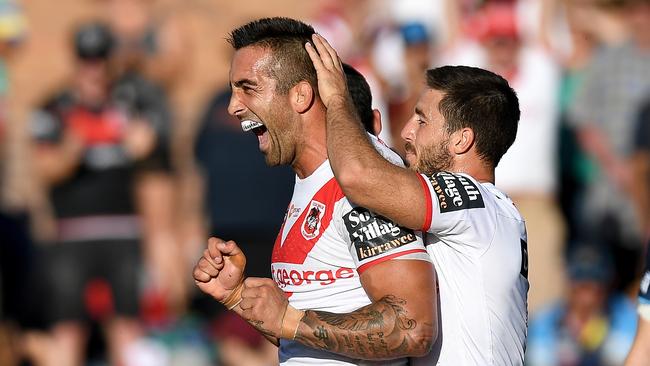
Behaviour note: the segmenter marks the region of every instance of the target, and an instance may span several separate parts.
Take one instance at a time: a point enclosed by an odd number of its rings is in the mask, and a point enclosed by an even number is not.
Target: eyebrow
[[[245,84],[247,84],[251,86],[257,86],[257,83],[254,81],[250,79],[248,79],[244,78],[246,79],[241,79],[231,83],[232,86],[237,87],[239,88]]]
[[[415,107],[415,114],[419,115],[419,116],[424,118],[425,119],[426,119],[426,115],[425,114],[419,107]]]

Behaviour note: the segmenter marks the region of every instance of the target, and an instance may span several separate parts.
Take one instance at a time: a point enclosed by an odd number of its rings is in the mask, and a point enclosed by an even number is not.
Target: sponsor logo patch
[[[281,289],[283,289],[289,286],[297,286],[314,285],[327,286],[332,284],[341,279],[349,279],[355,277],[356,271],[351,268],[326,269],[324,268],[318,269],[314,268],[310,269],[300,266],[294,266],[283,264],[274,263],[271,267],[272,277]]]
[[[301,228],[301,232],[304,238],[308,240],[312,239],[318,236],[320,232],[320,228],[321,220],[325,212],[326,207],[323,203],[313,200],[312,200],[307,210],[307,215],[306,215]]]
[[[441,213],[457,211],[464,209],[484,208],[485,206],[480,192],[476,185],[469,179],[463,176],[453,174],[446,172],[439,172],[430,177],[433,189],[438,200]]]
[[[357,207],[342,217],[347,229],[350,239],[356,250],[357,256],[360,261],[389,252],[394,249],[416,241],[416,236],[412,230],[400,227],[388,219],[382,216],[373,213],[367,209],[361,207]]]

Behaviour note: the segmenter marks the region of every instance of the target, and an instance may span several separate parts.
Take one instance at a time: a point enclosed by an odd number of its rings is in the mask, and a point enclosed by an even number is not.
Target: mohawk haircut
[[[281,17],[264,18],[253,21],[233,30],[227,40],[236,51],[246,47],[262,47],[271,51],[271,60],[268,65],[268,74],[277,81],[277,93],[285,94],[300,81],[307,81],[317,93],[317,78],[315,69],[309,56],[304,47],[307,42],[311,42],[311,37],[315,32],[312,26],[291,18]]]
[[[347,86],[356,111],[366,131],[374,135],[373,126],[374,116],[372,106],[372,98],[370,86],[364,76],[357,70],[349,64],[343,63],[343,70],[345,74]]]

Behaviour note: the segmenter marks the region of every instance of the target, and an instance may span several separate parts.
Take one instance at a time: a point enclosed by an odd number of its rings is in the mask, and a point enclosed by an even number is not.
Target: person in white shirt
[[[491,72],[478,68],[462,66],[448,66],[427,70],[426,77],[427,83],[415,107],[415,112],[402,131],[409,169],[393,166],[378,155],[362,129],[351,105],[339,57],[323,37],[314,34],[312,42],[305,45],[317,71],[320,96],[327,109],[327,146],[331,167],[343,191],[350,200],[412,229],[420,229],[426,233],[425,241],[438,275],[440,309],[438,338],[431,353],[425,359],[413,360],[413,364],[464,365],[523,365],[527,328],[527,296],[528,288],[527,237],[524,221],[510,199],[494,187],[494,171],[500,159],[515,140],[520,113],[517,96],[505,79]],[[317,329],[304,317],[298,329],[298,335],[307,334]]]
[[[333,176],[327,156],[325,109],[317,93],[316,73],[303,46],[315,32],[309,25],[287,18],[266,18],[246,24],[232,32],[230,42],[235,49],[230,72],[232,94],[228,111],[242,121],[242,127],[255,133],[268,165],[291,165],[296,174],[294,193],[273,251],[271,272],[272,279],[244,278],[245,256],[234,242],[211,238],[193,273],[197,286],[246,320],[278,346],[281,365],[406,365],[408,356],[420,356],[429,352],[436,337],[436,287],[433,267],[420,235],[347,200]],[[402,163],[400,158],[373,136],[374,146],[393,163]],[[298,329],[308,322],[316,331],[302,332]],[[372,126],[373,133],[379,131],[379,126]]]

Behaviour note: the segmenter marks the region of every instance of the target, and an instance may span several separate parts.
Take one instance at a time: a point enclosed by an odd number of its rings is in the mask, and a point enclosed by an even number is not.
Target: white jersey
[[[287,295],[291,306],[303,310],[309,309],[338,313],[348,313],[371,303],[360,282],[360,274],[378,263],[394,259],[413,259],[430,261],[420,234],[398,226],[387,219],[349,202],[344,196],[333,175],[329,161],[325,161],[315,172],[305,179],[296,178],[293,196],[280,233],[275,244],[272,257],[272,276],[278,285]],[[279,356],[281,365],[407,365],[408,359],[375,362],[354,359],[308,347],[297,342],[282,339],[280,343]],[[394,154],[386,147],[382,154]]]
[[[438,279],[440,308],[439,333],[433,351],[425,358],[412,360],[414,365],[451,365],[455,366],[476,365],[523,365],[527,328],[527,294],[529,286],[527,278],[528,266],[525,222],[510,199],[490,183],[479,183],[468,175],[440,172],[429,177],[418,175],[425,190],[427,202],[427,221],[424,226],[427,248],[435,266]]]

